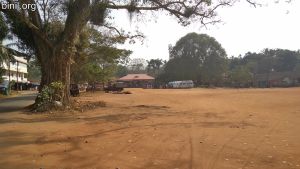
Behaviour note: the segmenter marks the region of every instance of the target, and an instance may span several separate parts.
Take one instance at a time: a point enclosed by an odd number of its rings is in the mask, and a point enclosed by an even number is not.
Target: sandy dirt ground
[[[63,113],[59,114],[54,113],[31,115],[22,112],[6,113],[0,113],[0,169],[7,169],[248,169],[300,169],[300,88],[291,88],[287,89],[185,89],[181,90],[161,89],[129,89],[133,94],[106,94],[102,93],[90,94],[77,98],[81,101],[105,101],[107,106],[84,112]]]

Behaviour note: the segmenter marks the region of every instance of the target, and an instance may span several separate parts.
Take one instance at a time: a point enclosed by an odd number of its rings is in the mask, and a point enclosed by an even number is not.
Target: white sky
[[[220,8],[217,11],[223,22],[216,25],[211,25],[206,28],[202,27],[199,23],[195,23],[186,27],[183,27],[178,24],[176,19],[163,14],[159,14],[156,19],[146,22],[147,18],[143,17],[144,22],[135,23],[133,19],[131,23],[126,11],[119,11],[115,13],[115,22],[120,27],[128,31],[134,32],[136,30],[143,32],[146,37],[143,43],[139,42],[133,45],[127,44],[121,47],[134,51],[130,58],[143,58],[147,60],[154,58],[168,59],[168,45],[170,44],[175,45],[176,41],[188,33],[192,32],[201,33],[205,33],[216,38],[216,39],[226,50],[228,57],[233,56],[244,55],[247,51],[258,52],[266,48],[278,48],[294,50],[300,49],[300,0],[294,0],[290,3],[287,3],[283,0],[278,3],[274,0],[269,0],[267,5],[255,8],[243,0],[241,2],[237,3],[232,7]]]

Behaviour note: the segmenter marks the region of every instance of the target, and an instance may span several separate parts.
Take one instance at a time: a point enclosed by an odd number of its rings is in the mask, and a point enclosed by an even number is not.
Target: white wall
[[[12,61],[10,64],[10,70],[11,74],[10,78],[11,82],[12,80],[25,83],[28,81],[26,77],[25,79],[25,74],[27,74],[27,60],[21,57],[18,57],[14,56],[16,62],[13,63]],[[9,69],[8,63],[3,62],[2,65],[3,67],[6,71],[5,75],[3,76],[4,80],[9,80],[9,72],[8,67]],[[17,79],[17,73],[19,77]]]

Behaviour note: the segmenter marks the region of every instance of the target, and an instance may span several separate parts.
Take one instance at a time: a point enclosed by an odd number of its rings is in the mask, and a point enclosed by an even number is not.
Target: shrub
[[[59,102],[61,103],[62,99],[62,95],[64,88],[64,86],[62,82],[52,82],[49,86],[45,85],[42,89],[40,93],[38,95],[36,99],[35,108],[35,110],[41,112],[49,110],[55,107],[56,104],[54,103]]]

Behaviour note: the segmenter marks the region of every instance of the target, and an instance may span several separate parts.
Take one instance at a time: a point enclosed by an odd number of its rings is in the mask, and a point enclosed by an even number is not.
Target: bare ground
[[[129,95],[121,94],[106,94],[102,93],[88,94],[78,99],[82,101],[105,101],[107,106],[84,112],[30,115],[20,112],[0,114],[0,168],[7,169],[99,169],[244,169],[248,168],[259,169],[300,169],[300,88],[290,88],[288,89],[195,89],[173,90],[157,90],[129,89],[134,93]]]

